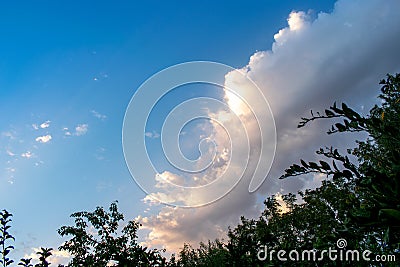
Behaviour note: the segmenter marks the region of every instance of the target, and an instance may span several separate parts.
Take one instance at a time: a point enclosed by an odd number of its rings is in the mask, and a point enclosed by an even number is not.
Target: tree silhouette
[[[98,207],[92,212],[77,212],[72,214],[71,217],[75,218],[75,226],[62,226],[58,231],[61,236],[71,236],[71,239],[66,242],[58,249],[68,251],[73,257],[69,266],[104,266],[113,261],[118,263],[118,266],[162,266],[166,264],[166,259],[160,255],[159,251],[155,250],[150,250],[145,247],[140,246],[137,242],[137,231],[141,224],[134,221],[129,221],[119,233],[119,223],[124,220],[124,216],[118,210],[116,201],[110,205],[109,211],[105,211],[103,207]]]
[[[368,116],[363,117],[343,103],[340,109],[336,104],[325,111],[325,116],[318,113],[310,118],[303,118],[299,125],[301,127],[316,119],[324,119],[341,118],[342,122],[335,123],[328,132],[328,134],[350,132],[364,132],[368,134],[368,138],[364,141],[357,141],[357,147],[353,149],[348,149],[347,153],[356,157],[358,162],[352,163],[347,155],[341,155],[337,149],[331,148],[320,149],[317,153],[332,161],[332,165],[324,161],[306,163],[301,159],[301,165],[295,164],[289,167],[281,178],[306,174],[312,172],[325,174],[334,180],[343,179],[347,181],[345,185],[353,188],[350,197],[359,201],[356,206],[352,207],[348,217],[349,222],[355,223],[354,227],[358,227],[373,235],[383,251],[397,251],[400,245],[400,75],[387,75],[387,79],[380,82],[382,86],[380,95],[381,105],[375,105],[371,110]],[[384,237],[380,237],[383,231]]]
[[[29,258],[27,259],[23,258],[19,261],[21,262],[17,264],[24,267],[33,267],[33,264],[31,264],[31,260],[33,259]]]
[[[8,258],[8,255],[14,247],[11,245],[9,245],[6,243],[12,240],[14,241],[15,239],[9,232],[9,228],[12,227],[8,224],[12,221],[11,217],[13,215],[6,210],[4,210],[0,212],[0,239],[1,257],[0,262],[3,266],[7,266],[11,265],[14,261]]]
[[[39,259],[39,263],[34,266],[37,267],[47,267],[51,264],[46,259],[52,255],[51,251],[54,249],[50,248],[46,248],[40,247],[41,250],[36,253],[40,256]]]

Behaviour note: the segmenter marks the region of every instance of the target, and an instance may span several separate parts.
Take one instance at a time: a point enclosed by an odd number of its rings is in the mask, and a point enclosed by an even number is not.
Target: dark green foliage
[[[71,215],[75,220],[75,226],[62,226],[58,231],[61,236],[71,236],[71,239],[66,242],[58,249],[68,251],[73,257],[69,266],[104,266],[111,261],[117,262],[119,266],[161,266],[165,265],[166,261],[157,250],[150,250],[145,247],[140,246],[137,242],[137,231],[140,225],[134,221],[129,221],[119,233],[119,224],[124,220],[124,216],[118,210],[116,201],[110,205],[109,211],[104,210],[102,207],[97,207],[94,212],[77,212]],[[88,230],[92,226],[94,233]]]
[[[183,249],[179,253],[179,258],[177,261],[174,254],[172,256],[167,266],[173,267],[184,266],[191,266],[214,267],[225,266],[229,259],[229,252],[225,247],[224,243],[217,239],[213,242],[209,241],[207,244],[201,242],[198,249],[194,249],[190,244],[184,244]]]
[[[72,255],[72,259],[68,266],[106,266],[109,262],[114,261],[120,266],[175,266],[168,264],[165,258],[161,256],[160,251],[155,249],[151,250],[141,246],[137,242],[137,231],[140,225],[136,222],[130,220],[119,233],[119,223],[124,219],[122,214],[118,212],[116,201],[110,205],[109,212],[98,206],[94,212],[78,212],[70,215],[75,218],[75,226],[64,226],[59,229],[60,236],[73,236],[73,238],[63,244],[59,249],[68,251]],[[4,266],[10,266],[14,261],[8,258],[8,254],[14,247],[5,243],[15,238],[9,233],[11,218],[12,214],[5,210],[0,213],[0,237],[1,257],[0,263]],[[37,253],[39,256],[39,263],[33,265],[31,258],[25,259],[21,259],[17,266],[32,267],[47,267],[52,264],[47,260],[52,254],[52,248],[42,248]],[[89,226],[96,230],[95,234],[89,233]]]
[[[0,262],[3,266],[7,266],[11,265],[14,261],[9,258],[8,259],[8,255],[14,247],[12,245],[8,245],[7,243],[12,240],[14,241],[15,239],[9,232],[10,227],[9,223],[13,220],[11,220],[12,214],[5,210],[4,210],[0,212],[0,243],[1,255]]]
[[[322,173],[335,179],[342,178],[349,180],[349,186],[354,187],[354,195],[361,203],[357,206],[352,208],[348,218],[364,231],[376,233],[386,233],[383,240],[378,240],[383,251],[396,251],[400,244],[400,74],[394,75],[388,75],[386,80],[381,81],[382,88],[379,97],[383,103],[379,106],[375,105],[368,116],[363,117],[344,104],[339,109],[335,104],[327,111],[325,116],[318,114],[309,118],[303,118],[298,127],[303,127],[309,122],[316,119],[337,118],[343,118],[343,123],[337,123],[329,130],[328,134],[339,132],[364,132],[369,135],[366,141],[357,141],[357,147],[353,149],[348,149],[347,153],[356,156],[357,163],[350,162],[349,157],[340,154],[337,150],[332,148],[316,152],[332,160],[332,166],[320,160],[320,165],[311,161],[308,165],[302,160],[302,167],[296,164],[292,165],[281,178],[285,178],[310,173]]]
[[[51,251],[54,249],[50,248],[45,248],[41,247],[41,251],[40,251],[36,253],[40,256],[39,259],[39,263],[34,266],[37,267],[47,267],[51,264],[46,259],[52,255]]]
[[[30,259],[24,259],[24,258],[19,261],[21,262],[17,264],[20,266],[27,267],[33,267],[33,264],[31,264],[31,260],[33,259],[28,258]]]

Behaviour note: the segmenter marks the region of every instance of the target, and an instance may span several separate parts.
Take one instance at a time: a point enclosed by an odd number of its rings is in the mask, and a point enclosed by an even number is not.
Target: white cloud
[[[71,131],[68,127],[63,127],[62,130],[64,132],[64,136],[81,136],[86,134],[89,128],[89,125],[87,124],[78,124],[75,128],[75,129]]]
[[[9,150],[6,150],[7,155],[11,156],[12,157],[16,155],[16,154]]]
[[[95,110],[91,110],[92,115],[97,118],[101,120],[103,120],[107,119],[107,116],[98,112]]]
[[[320,182],[320,177],[309,177],[309,180],[295,178],[286,180],[277,179],[290,164],[302,158],[313,161],[315,152],[320,146],[331,145],[343,147],[355,138],[341,135],[329,136],[325,134],[327,127],[326,122],[315,123],[305,128],[297,129],[297,124],[302,116],[309,116],[309,109],[320,110],[332,104],[335,99],[339,102],[344,101],[355,107],[361,106],[370,107],[375,100],[379,87],[378,82],[387,73],[400,72],[400,63],[398,59],[400,43],[400,16],[396,13],[400,8],[400,1],[356,0],[358,1],[338,1],[332,14],[320,13],[313,22],[305,12],[292,12],[288,19],[288,27],[281,30],[274,36],[275,40],[270,50],[255,53],[241,70],[259,86],[269,102],[275,118],[278,138],[278,145],[275,160],[268,178],[256,194],[248,194],[248,186],[252,173],[247,173],[230,194],[215,203],[196,209],[183,209],[163,206],[157,215],[138,218],[149,232],[145,243],[152,246],[162,246],[167,245],[169,249],[178,249],[186,242],[197,242],[217,237],[225,231],[228,225],[236,225],[241,214],[247,217],[258,216],[261,208],[256,196],[264,198],[276,193],[295,192],[305,187],[313,187]],[[244,118],[250,127],[248,133],[250,137],[261,140],[247,114],[246,107],[226,94],[226,101]],[[225,80],[225,84],[243,84],[243,77],[228,73]],[[240,92],[243,98],[251,97],[252,93],[245,85]],[[188,196],[177,191],[175,197],[187,201]],[[262,140],[267,146],[270,142],[267,135]],[[249,157],[251,162],[258,154],[253,152]],[[224,114],[225,121],[230,124],[228,115]],[[266,106],[252,106],[256,110]],[[240,138],[233,134],[232,139]],[[238,163],[232,162],[233,166]]]
[[[288,24],[289,27],[282,29],[276,34],[274,36],[275,41],[274,46],[278,45],[282,45],[287,41],[289,36],[295,32],[300,31],[309,25],[309,21],[310,19],[308,15],[304,12],[300,11],[301,12],[293,12],[295,11],[291,12],[287,20]]]
[[[35,141],[42,143],[46,143],[50,141],[52,138],[52,137],[49,133],[48,135],[40,136],[35,139]]]
[[[44,129],[49,127],[50,125],[50,121],[48,120],[46,121],[41,124],[40,123],[40,128]]]
[[[87,133],[88,129],[88,124],[79,124],[79,125],[75,127],[75,131],[74,135],[78,136],[85,135]]]
[[[146,137],[156,139],[160,137],[160,134],[154,131],[152,132],[146,132],[145,135]]]
[[[39,128],[40,127],[36,124],[32,124],[32,128],[35,130],[38,130]]]
[[[97,76],[93,77],[93,81],[98,81],[103,80],[108,78],[110,76],[106,73],[99,73]]]
[[[67,127],[63,127],[63,129],[62,129],[64,133],[65,136],[71,136],[72,134],[69,130],[69,128]]]
[[[25,158],[29,158],[28,159],[34,156],[34,154],[32,152],[28,151],[21,154],[21,156]]]
[[[276,200],[279,206],[279,213],[281,213],[282,214],[287,212],[291,210],[290,209],[286,203],[285,202],[283,198],[283,195],[282,194],[278,192],[275,196],[275,200]]]
[[[35,162],[35,166],[38,167],[40,165],[44,164],[44,162],[42,161],[37,161],[39,162]]]
[[[7,167],[6,169],[8,172],[12,172],[12,173],[16,171],[16,169],[11,167]]]

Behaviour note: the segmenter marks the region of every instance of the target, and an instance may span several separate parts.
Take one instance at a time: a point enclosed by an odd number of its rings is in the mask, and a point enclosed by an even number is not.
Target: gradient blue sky
[[[118,199],[120,208],[129,219],[144,214],[148,206],[141,201],[146,195],[132,180],[124,161],[121,140],[122,124],[125,110],[132,96],[141,83],[155,73],[169,66],[187,61],[198,60],[216,61],[238,68],[248,65],[250,56],[256,52],[270,49],[276,33],[287,26],[287,17],[293,11],[310,11],[310,18],[315,18],[319,12],[332,12],[335,1],[144,1],[137,3],[130,1],[111,2],[107,1],[86,2],[56,1],[9,1],[0,3],[0,208],[8,210],[14,214],[12,232],[16,238],[15,258],[31,252],[31,248],[41,246],[58,247],[61,241],[56,232],[60,226],[72,222],[68,217],[73,211],[92,210],[98,205],[106,206]],[[35,140],[41,136],[52,136],[50,141],[45,143]]]

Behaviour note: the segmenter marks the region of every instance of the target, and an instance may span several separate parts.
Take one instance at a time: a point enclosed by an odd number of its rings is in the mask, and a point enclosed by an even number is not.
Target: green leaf
[[[342,173],[341,172],[338,172],[334,173],[334,174],[332,179],[335,180],[341,177],[343,177]]]
[[[339,132],[343,132],[346,131],[346,127],[342,124],[340,123],[336,123],[335,125]]]
[[[309,167],[307,163],[303,160],[300,160],[301,163],[303,167],[308,168]]]
[[[335,115],[334,112],[330,111],[332,110],[326,109],[325,108],[325,112],[326,116],[331,117],[333,117]]]
[[[347,170],[343,170],[342,172],[343,176],[349,179],[353,177],[353,175],[351,171]]]
[[[329,164],[326,162],[321,160],[318,162],[320,162],[322,169],[327,170],[327,171],[331,170],[331,168]]]
[[[392,220],[397,220],[395,221],[400,222],[400,211],[395,209],[381,209],[379,212],[379,216],[385,218]]]
[[[350,108],[344,103],[342,103],[342,109],[345,115],[349,118],[355,119],[359,119],[362,117],[359,114]]]
[[[319,169],[318,165],[314,162],[309,162],[310,169],[311,168],[316,170]]]

